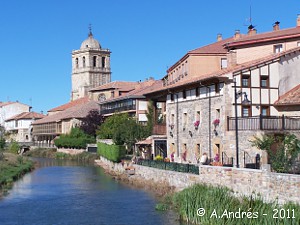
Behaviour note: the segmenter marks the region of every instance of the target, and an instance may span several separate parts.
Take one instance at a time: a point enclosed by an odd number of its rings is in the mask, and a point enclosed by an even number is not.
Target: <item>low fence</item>
[[[160,169],[173,171],[180,172],[195,174],[199,174],[199,166],[192,164],[186,164],[171,162],[167,162],[155,160],[142,160],[137,162],[138,165],[146,166],[155,168]]]

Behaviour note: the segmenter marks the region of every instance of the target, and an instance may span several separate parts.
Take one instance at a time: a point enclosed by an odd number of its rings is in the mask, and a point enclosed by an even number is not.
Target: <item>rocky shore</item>
[[[152,180],[154,179],[146,180],[141,176],[136,174],[132,174],[128,168],[129,168],[127,165],[123,165],[120,163],[116,165],[120,168],[117,169],[113,166],[106,163],[100,160],[95,160],[96,164],[104,169],[105,173],[110,175],[111,176],[116,180],[121,182],[124,184],[129,185],[135,188],[142,189],[148,191],[152,193],[157,197],[162,197],[168,194],[174,193],[175,189],[175,187],[169,185],[166,181],[164,182],[159,182]],[[131,168],[132,169],[135,167],[133,166]],[[128,170],[125,169],[127,168]]]

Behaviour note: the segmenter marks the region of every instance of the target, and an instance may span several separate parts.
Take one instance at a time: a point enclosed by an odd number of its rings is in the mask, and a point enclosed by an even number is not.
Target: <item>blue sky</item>
[[[33,110],[39,112],[48,110],[69,101],[71,88],[71,50],[79,49],[82,41],[87,38],[89,24],[91,23],[94,36],[100,43],[103,48],[108,48],[112,51],[111,58],[112,80],[120,80],[133,81],[144,80],[151,76],[158,79],[164,76],[167,68],[171,66],[188,51],[216,41],[217,34],[221,33],[224,38],[231,37],[238,28],[242,33],[246,33],[250,15],[250,4],[251,8],[252,21],[259,33],[271,30],[274,22],[279,20],[281,29],[295,27],[297,15],[300,11],[300,4],[298,0],[271,0],[213,1],[191,0],[182,1],[176,0],[104,0],[91,0],[87,1],[77,0],[11,0],[9,1],[1,1],[0,10],[0,24],[1,30],[0,41],[1,45],[0,82],[0,101],[19,101],[33,106]]]

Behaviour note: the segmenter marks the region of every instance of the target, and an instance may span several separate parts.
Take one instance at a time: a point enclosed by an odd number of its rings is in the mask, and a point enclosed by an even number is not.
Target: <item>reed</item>
[[[227,188],[221,187],[215,187],[201,184],[197,184],[180,192],[174,194],[172,200],[171,207],[177,211],[182,220],[192,224],[211,225],[209,224],[220,225],[228,224],[233,225],[242,225],[246,224],[253,225],[257,225],[266,224],[271,225],[275,224],[286,225],[300,225],[300,205],[289,203],[284,205],[280,205],[275,202],[271,203],[265,203],[262,198],[258,195],[253,194],[250,198],[245,196],[241,197],[235,196],[233,192]],[[203,208],[206,212],[204,216],[200,216],[196,213],[199,208]]]

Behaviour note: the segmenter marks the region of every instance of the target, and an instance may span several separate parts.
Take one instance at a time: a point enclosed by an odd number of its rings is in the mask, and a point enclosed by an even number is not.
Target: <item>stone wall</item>
[[[87,149],[75,149],[61,148],[57,148],[57,152],[58,152],[74,155],[80,154],[87,151],[85,150]]]
[[[200,166],[199,175],[163,170],[138,165],[134,165],[135,171],[135,176],[139,177],[144,180],[148,180],[158,184],[167,182],[168,186],[175,187],[176,192],[197,183],[203,183],[215,186],[225,186],[233,190],[237,196],[242,195],[249,196],[253,194],[260,194],[264,201],[269,202],[275,201],[278,199],[279,204],[290,201],[300,204],[300,175],[284,174],[274,173],[262,170],[256,170],[239,168],[235,168],[211,166]],[[112,171],[119,173],[124,173],[126,165],[113,163],[101,157],[96,163]]]

